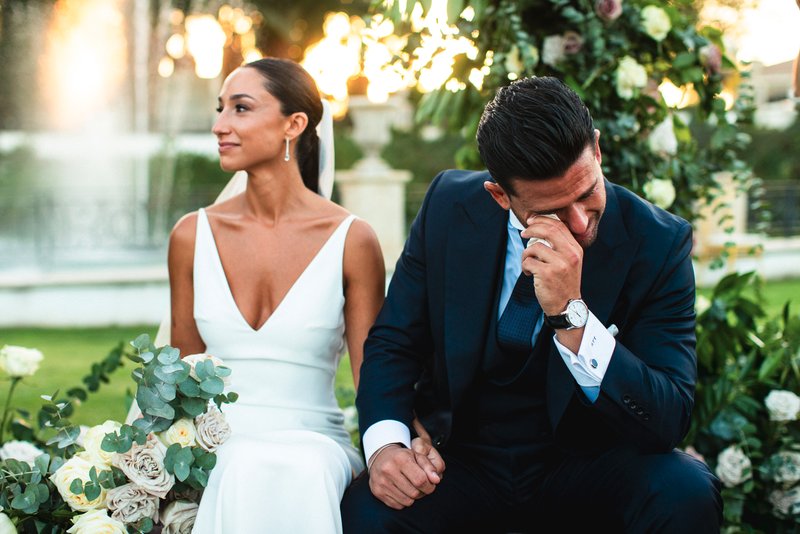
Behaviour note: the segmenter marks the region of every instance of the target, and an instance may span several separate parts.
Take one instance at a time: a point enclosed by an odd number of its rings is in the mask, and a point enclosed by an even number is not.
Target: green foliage
[[[761,280],[753,273],[730,275],[721,280],[708,300],[700,299],[697,324],[698,379],[691,427],[685,441],[704,457],[712,469],[719,471],[720,454],[737,446],[752,463],[749,477],[724,489],[726,523],[731,531],[791,532],[797,523],[799,510],[789,517],[776,510],[771,500],[791,486],[779,480],[776,474],[787,462],[784,453],[800,450],[800,421],[772,421],[764,399],[773,391],[800,392],[800,316],[791,313],[788,302],[776,317],[767,317],[761,297]],[[800,465],[791,464],[788,469],[800,469]]]
[[[643,0],[625,0],[620,17],[606,21],[594,11],[595,3],[584,0],[503,0],[471,2],[475,15],[469,19],[449,13],[462,38],[470,38],[478,53],[456,55],[452,78],[462,87],[454,92],[444,88],[422,96],[416,120],[440,125],[460,134],[465,142],[455,156],[458,166],[476,168],[482,167],[475,142],[478,122],[484,106],[500,87],[518,78],[533,75],[557,76],[575,90],[587,104],[600,131],[604,173],[613,181],[645,195],[645,185],[653,179],[670,180],[677,194],[671,210],[688,219],[693,219],[697,200],[712,198],[719,193],[715,173],[730,170],[738,183],[748,181],[751,172],[739,157],[750,138],[739,131],[718,94],[722,91],[723,73],[735,70],[733,62],[724,56],[721,33],[711,28],[696,29],[697,16],[690,0],[658,4]],[[698,97],[695,104],[679,113],[669,107],[656,88],[666,79],[678,86],[691,84]],[[650,5],[661,6],[669,18],[672,27],[662,40],[655,39],[646,30],[641,10]],[[649,140],[657,125],[670,119],[678,147],[673,155],[651,149]],[[406,32],[409,53],[421,41],[410,32],[409,14],[415,3],[408,1],[405,14],[398,9],[388,12],[399,32]],[[647,77],[626,90],[617,83],[625,58],[634,61]],[[714,128],[708,144],[703,146],[694,139],[688,125],[709,122]],[[740,124],[751,116],[751,98],[742,91],[734,114]],[[483,69],[482,82],[473,82],[470,78]],[[379,9],[389,2],[378,2]]]

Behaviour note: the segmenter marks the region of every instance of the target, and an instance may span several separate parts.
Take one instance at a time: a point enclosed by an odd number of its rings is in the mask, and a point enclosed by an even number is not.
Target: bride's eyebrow
[[[235,94],[230,96],[227,100],[233,101],[245,99],[249,99],[254,101],[257,100],[253,97],[247,94],[243,93],[238,93],[240,94]],[[218,98],[218,102],[222,104],[223,98],[224,97],[220,96]]]

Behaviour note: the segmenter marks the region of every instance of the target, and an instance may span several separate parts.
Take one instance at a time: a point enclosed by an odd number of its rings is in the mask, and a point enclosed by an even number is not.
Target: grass
[[[143,332],[155,336],[156,325],[143,325],[126,327],[52,329],[48,328],[16,328],[0,329],[0,346],[7,344],[38,348],[46,355],[40,369],[33,377],[27,378],[18,385],[12,405],[35,413],[41,405],[40,395],[53,393],[57,389],[64,391],[74,386],[82,385],[81,378],[87,374],[92,363],[98,361],[120,342],[127,343]],[[126,366],[118,370],[108,384],[103,384],[98,392],[90,395],[89,400],[77,408],[73,421],[82,424],[99,424],[107,419],[124,420],[135,383],[129,378],[133,364],[129,361]],[[793,314],[797,314],[800,309],[800,279],[773,281],[764,284],[763,292],[769,317],[777,315],[787,300],[791,301]],[[352,378],[349,362],[346,356],[338,368],[336,379],[337,394],[341,400],[352,402]],[[5,404],[8,388],[7,378],[0,376],[0,410]],[[700,288],[697,293],[710,296],[711,288]]]
[[[40,349],[45,357],[40,368],[34,376],[26,378],[19,383],[14,394],[12,406],[30,411],[34,416],[41,405],[40,394],[51,394],[57,389],[63,392],[75,386],[84,386],[81,379],[88,374],[92,364],[107,355],[109,351],[120,343],[127,343],[144,332],[154,337],[157,327],[153,325],[98,328],[12,328],[0,329],[0,347],[7,344]],[[72,419],[74,423],[90,425],[98,424],[108,419],[123,421],[126,415],[135,384],[129,375],[134,363],[126,359],[126,365],[115,372],[108,384],[102,384],[98,392],[89,394],[89,399],[78,407]],[[345,355],[337,372],[336,383],[340,396],[352,397],[352,378],[349,361]],[[0,373],[0,411],[5,406],[9,383],[7,378]]]

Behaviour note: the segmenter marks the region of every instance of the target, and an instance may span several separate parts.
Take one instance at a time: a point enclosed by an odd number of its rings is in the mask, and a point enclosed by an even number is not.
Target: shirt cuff
[[[600,387],[615,347],[615,341],[613,336],[590,311],[579,350],[577,355],[561,344],[554,334],[554,341],[557,348],[568,369],[575,379],[578,385],[582,387]]]
[[[410,430],[406,425],[396,420],[383,420],[375,423],[368,428],[364,434],[362,440],[366,459],[368,463],[374,454],[387,445],[393,443],[400,443],[409,449],[411,445]]]

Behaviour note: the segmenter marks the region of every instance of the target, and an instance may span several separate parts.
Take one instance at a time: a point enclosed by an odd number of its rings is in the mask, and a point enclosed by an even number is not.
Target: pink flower
[[[720,72],[722,64],[722,53],[718,46],[712,43],[704,46],[699,51],[700,61],[710,75],[714,75]]]
[[[622,0],[596,0],[595,5],[595,11],[599,18],[609,22],[613,21],[619,17],[622,12]]]

